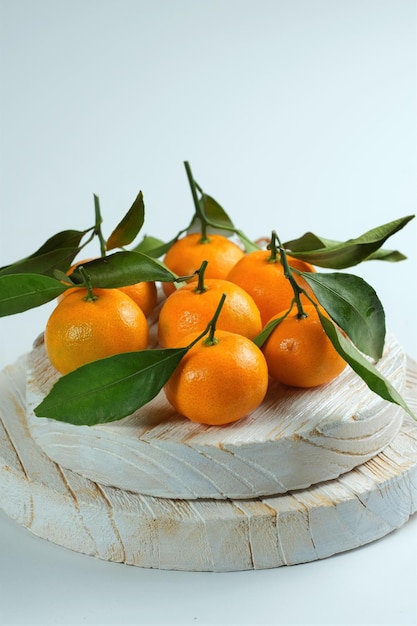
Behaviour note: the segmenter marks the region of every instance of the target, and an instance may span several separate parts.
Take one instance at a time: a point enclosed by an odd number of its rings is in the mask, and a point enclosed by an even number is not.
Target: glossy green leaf
[[[298,255],[295,253],[314,251],[322,249],[332,249],[338,246],[342,246],[344,242],[320,238],[310,232],[308,232],[298,239],[287,242],[283,244],[286,249],[290,250],[294,257]],[[406,259],[407,257],[399,251],[379,248],[363,260],[381,260],[391,262],[398,262]]]
[[[326,240],[309,231],[305,233],[300,237],[286,242],[282,245],[285,249],[291,252],[291,254],[296,253],[300,253],[321,250],[336,246],[341,244],[344,242]]]
[[[19,313],[44,304],[52,300],[65,291],[68,288],[55,278],[38,274],[13,274],[0,276],[0,317]]]
[[[133,248],[133,252],[141,252],[153,258],[158,258],[166,254],[166,253],[175,242],[177,241],[178,237],[176,237],[168,242],[164,242],[157,238],[150,236],[146,236],[138,245]]]
[[[35,273],[53,277],[55,269],[59,269],[64,272],[68,269],[79,252],[80,248],[76,248],[62,248],[48,252],[42,255],[39,255],[22,260],[4,268],[0,272],[0,276],[7,275],[14,275],[22,273]]]
[[[175,280],[176,275],[166,268],[163,263],[144,254],[139,252],[127,251],[121,251],[105,257],[99,258],[84,264],[83,266],[90,278],[93,287],[104,288],[115,288],[129,285],[144,281],[152,281],[171,282]],[[70,275],[71,280],[77,284],[83,283],[83,278],[79,269],[77,267]]]
[[[129,210],[113,231],[107,241],[107,250],[124,247],[132,242],[140,231],[143,225],[145,216],[145,210],[142,191],[141,190]]]
[[[320,318],[323,328],[337,351],[342,357],[360,377],[372,391],[384,399],[400,406],[414,419],[417,419],[405,401],[392,385],[377,369],[373,364],[369,362],[337,328],[328,318],[319,313]]]
[[[383,307],[374,289],[361,278],[354,275],[340,272],[336,273],[315,273],[303,272],[301,274],[313,291],[318,301],[340,328],[342,328],[360,351],[377,360],[382,356],[386,332],[385,323],[385,316]]]
[[[32,256],[42,255],[46,253],[60,248],[75,247],[79,246],[83,237],[91,230],[91,228],[83,231],[75,230],[70,230],[62,231],[54,235],[47,240]]]
[[[408,259],[404,254],[397,250],[392,250],[381,248],[371,254],[365,259],[366,261],[373,260],[379,260],[389,262],[397,262],[402,261]]]
[[[268,322],[262,330],[253,340],[254,343],[260,348],[261,348],[273,331],[288,315],[292,309],[292,305],[287,312],[282,316],[278,318],[273,319]]]
[[[403,228],[415,216],[411,215],[393,221],[370,230],[359,237],[342,242],[336,242],[318,237],[312,233],[307,233],[297,240],[288,241],[284,245],[291,255],[317,266],[336,269],[343,269],[356,265],[369,258],[378,258],[388,260],[401,260],[401,253],[394,251],[385,252],[380,255],[375,256],[376,251],[380,249],[388,238]]]
[[[219,203],[211,196],[207,193],[203,192],[200,199],[200,205],[204,213],[210,222],[214,224],[218,227],[225,227],[229,229],[234,229],[234,225],[230,217]]]
[[[208,194],[203,193],[199,201],[202,210],[207,219],[206,234],[219,234],[230,238],[235,235],[239,238],[246,253],[254,251],[260,248],[240,230],[236,228],[228,215],[222,207]],[[188,230],[189,233],[194,232],[201,232],[201,220],[199,216],[195,215],[191,224]]]
[[[208,223],[207,228],[207,233],[214,233],[229,237],[233,235],[235,228],[232,221],[226,212],[216,200],[206,193],[202,192],[199,201],[200,208]],[[189,229],[189,232],[199,232],[201,229],[201,219],[195,214],[192,224]]]
[[[188,348],[158,349],[120,354],[85,365],[59,379],[50,392],[35,410],[36,415],[74,424],[91,426],[118,420],[132,413],[156,396],[170,377]]]
[[[0,275],[23,273],[38,273],[52,276],[54,269],[60,269],[65,272],[69,267],[80,249],[80,244],[82,239],[89,231],[68,230],[55,234],[50,238],[37,250],[32,254],[11,264],[0,268]]]

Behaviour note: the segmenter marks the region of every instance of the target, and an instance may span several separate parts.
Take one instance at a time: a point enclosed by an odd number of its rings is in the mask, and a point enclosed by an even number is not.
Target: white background
[[[141,189],[147,206],[144,232],[167,239],[187,224],[194,210],[182,161],[189,160],[197,181],[223,205],[238,226],[254,238],[276,229],[283,241],[310,230],[326,238],[345,239],[416,211],[416,4],[409,0],[0,0],[0,219],[0,266],[16,260],[36,250],[50,235],[67,228],[83,229],[93,224],[93,193],[100,195],[105,234],[109,234]],[[277,570],[216,575],[151,571],[96,561],[33,537],[0,514],[0,621],[5,624],[416,624],[417,530],[415,515],[401,530],[364,548],[320,562]],[[416,313],[416,225],[414,221],[385,245],[402,251],[409,259],[397,265],[371,261],[351,270],[372,284],[384,304],[388,325],[412,357],[417,358]],[[0,321],[0,368],[27,351],[45,323],[53,304]]]

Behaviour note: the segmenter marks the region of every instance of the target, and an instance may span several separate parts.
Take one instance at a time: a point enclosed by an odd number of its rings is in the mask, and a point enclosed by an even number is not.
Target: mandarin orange
[[[164,258],[165,265],[173,272],[179,276],[188,276],[194,274],[199,268],[204,260],[208,260],[208,266],[206,274],[206,278],[225,278],[230,270],[244,255],[243,250],[235,243],[223,235],[212,234],[208,235],[207,241],[203,241],[200,233],[191,233],[180,239],[175,242],[168,251]],[[162,286],[164,292],[167,296],[175,290],[174,283],[164,282]]]
[[[269,250],[258,250],[247,254],[237,262],[227,275],[227,280],[236,283],[251,295],[260,310],[263,326],[274,316],[281,311],[288,310],[294,297],[294,292],[289,280],[285,277],[283,265],[281,264],[279,254],[277,260],[270,262],[271,254]],[[315,272],[314,266],[287,255],[288,262],[291,267],[303,272]],[[294,278],[299,286],[312,296],[312,291],[304,279],[293,273]],[[302,294],[301,298],[302,302],[309,302]]]
[[[233,422],[246,416],[257,408],[264,399],[268,384],[268,372],[266,362],[261,350],[249,339],[241,335],[220,330],[215,333],[214,343],[210,343],[204,338],[197,342],[184,356],[164,388],[167,399],[178,412],[192,421],[210,425],[221,425]],[[189,338],[188,345],[195,336],[193,333]]]
[[[292,312],[276,326],[262,347],[268,366],[269,375],[278,382],[291,386],[310,388],[327,383],[337,377],[346,368],[346,363],[336,350],[324,331],[314,305],[310,304],[302,306],[306,317],[299,317],[297,313]],[[274,319],[282,316],[287,311],[281,311]],[[326,315],[324,311],[320,307],[320,312]]]
[[[117,289],[93,289],[94,299],[90,298],[88,290],[79,288],[75,290],[60,301],[48,319],[45,330],[45,348],[51,364],[64,375],[86,363],[124,352],[137,351],[147,348],[149,332],[147,320],[144,314],[131,298]]]
[[[158,322],[158,342],[163,347],[178,347],[188,345],[184,342],[187,335],[193,332],[202,332],[207,326],[213,316],[222,294],[227,295],[217,322],[217,328],[240,334],[252,339],[262,330],[261,316],[257,307],[251,296],[238,286],[228,281],[221,279],[205,278],[204,283],[204,290],[200,292],[198,281],[194,280],[172,293],[165,301],[160,310]]]

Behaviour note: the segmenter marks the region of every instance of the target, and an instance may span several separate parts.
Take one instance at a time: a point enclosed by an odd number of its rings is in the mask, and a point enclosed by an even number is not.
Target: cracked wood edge
[[[261,499],[222,501],[215,500],[185,501],[145,496],[97,484],[69,470],[65,470],[47,457],[33,441],[26,423],[25,388],[25,361],[21,360],[0,372],[0,505],[10,517],[36,535],[70,549],[102,559],[142,567],[196,571],[229,571],[270,568],[302,563],[319,559],[360,546],[380,538],[404,524],[417,509],[417,425],[407,417],[398,434],[384,451],[366,463],[336,479],[299,491]],[[409,362],[406,397],[412,409],[417,410],[416,392],[417,376],[415,363]]]

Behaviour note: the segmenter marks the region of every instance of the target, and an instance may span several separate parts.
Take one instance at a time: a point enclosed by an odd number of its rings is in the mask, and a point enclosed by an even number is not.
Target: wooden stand
[[[275,495],[305,488],[338,477],[379,454],[392,440],[400,429],[404,414],[403,410],[372,393],[363,381],[348,366],[332,383],[311,389],[297,389],[271,383],[264,402],[247,417],[229,425],[217,427],[196,424],[176,413],[167,401],[163,391],[154,399],[132,415],[122,420],[92,427],[80,426],[35,416],[32,411],[41,401],[59,375],[51,366],[41,337],[28,357],[26,398],[28,426],[33,439],[51,460],[95,482],[140,494],[175,499],[244,499]],[[389,334],[378,368],[400,393],[404,392],[406,379],[406,355],[396,338]]]
[[[318,560],[374,541],[404,524],[417,509],[417,424],[406,416],[399,432],[382,452],[363,464],[337,478],[309,488],[269,497],[243,500],[180,500],[141,495],[96,483],[52,461],[33,440],[27,425],[25,388],[26,384],[26,356],[0,373],[0,505],[10,517],[36,535],[73,550],[110,561],[127,563],[141,567],[197,571],[227,571],[270,568]],[[408,364],[406,397],[412,410],[417,410],[416,394],[417,382],[416,363]]]

